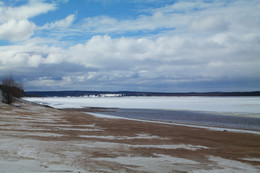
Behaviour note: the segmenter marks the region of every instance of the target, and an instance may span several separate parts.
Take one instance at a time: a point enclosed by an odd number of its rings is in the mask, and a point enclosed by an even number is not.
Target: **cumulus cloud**
[[[45,64],[58,64],[64,62],[66,62],[68,57],[66,54],[67,54],[66,50],[63,49],[59,47],[51,46],[44,46],[36,45],[33,43],[28,43],[26,44],[19,45],[13,46],[1,46],[0,49],[0,62],[1,66],[4,66],[3,69],[10,69],[20,67],[25,67],[23,68],[32,67],[38,67]]]
[[[71,81],[70,77],[64,77],[58,82],[50,77],[40,77],[34,80],[30,81],[29,81],[27,85],[36,86],[52,87],[61,87],[65,85],[72,84],[70,83]]]
[[[20,20],[18,21],[13,19],[6,22],[1,25],[0,26],[0,39],[2,39],[9,40],[15,42],[13,41],[23,40],[29,38],[32,34],[33,36],[34,30],[36,27],[35,25],[27,20]]]
[[[39,77],[26,84],[36,88],[36,84],[63,88],[72,85],[76,88],[75,84],[83,86],[87,83],[98,88],[102,86],[110,86],[112,90],[114,85],[119,85],[122,87],[140,87],[140,90],[151,85],[151,83],[162,83],[169,86],[184,83],[200,82],[239,78],[257,78],[260,72],[259,67],[260,62],[259,58],[260,50],[260,46],[254,38],[246,37],[242,39],[233,35],[225,35],[216,35],[213,37],[207,37],[203,39],[180,36],[172,36],[168,37],[162,36],[155,39],[149,38],[112,38],[109,36],[95,36],[83,44],[78,44],[65,49],[57,47],[42,47],[34,45],[25,45],[17,47],[11,47],[1,48],[0,55],[0,62],[6,67],[35,67],[41,68],[46,65],[52,66],[55,65],[61,72],[57,74],[58,79],[52,77],[54,74],[47,76],[39,72]],[[70,66],[73,64],[86,67],[80,71],[72,71],[72,69],[66,69],[64,63]],[[53,67],[52,71],[56,72]]]
[[[48,48],[48,53],[46,57],[42,62],[42,63],[47,64],[58,64],[63,62],[66,61],[66,60],[68,56],[66,55],[66,51],[60,48],[55,47],[52,47]]]
[[[204,38],[206,39],[173,36],[171,37],[160,37],[156,39],[139,39],[125,38],[113,39],[108,36],[95,36],[85,44],[80,44],[70,47],[69,52],[71,57],[68,61],[73,63],[82,64],[88,67],[97,68],[106,72],[109,77],[121,78],[115,74],[119,74],[127,79],[130,76],[135,76],[141,79],[147,79],[151,78],[156,79],[170,79],[175,81],[208,80],[212,80],[226,76],[233,77],[243,76],[248,77],[253,75],[251,72],[253,71],[255,77],[257,77],[258,68],[253,63],[259,63],[258,56],[259,51],[254,48],[246,50],[248,53],[252,51],[251,62],[246,55],[239,56],[239,47],[243,48],[244,42],[235,37],[226,40],[220,44],[215,42],[215,38]],[[256,43],[251,41],[246,43],[254,46]],[[232,44],[234,40],[236,40],[236,44]]]
[[[14,69],[20,67],[26,68],[27,67],[36,67],[42,63],[43,58],[41,54],[41,52],[42,52],[40,47],[29,45],[19,45],[15,46],[4,46],[0,47],[0,63],[3,70],[12,69]]]
[[[68,29],[64,35],[70,34],[71,29],[78,30],[78,34],[85,35],[89,33],[93,36],[86,40],[76,44],[70,43],[69,46],[63,47],[58,44],[49,44],[42,41],[35,42],[31,38],[21,45],[0,47],[0,70],[14,68],[18,69],[23,67],[34,70],[28,72],[27,75],[37,68],[39,72],[35,72],[33,79],[27,79],[27,87],[36,88],[40,85],[56,88],[71,89],[72,85],[76,89],[82,89],[105,90],[127,89],[134,90],[158,89],[170,91],[174,88],[186,86],[190,88],[216,84],[216,81],[222,82],[223,86],[230,81],[249,80],[259,79],[260,69],[260,42],[259,1],[253,1],[247,2],[238,0],[230,2],[218,1],[207,3],[203,1],[184,2],[180,1],[164,7],[150,10],[150,15],[146,14],[130,20],[121,20],[107,16],[100,16],[86,19],[80,23],[75,23],[75,15],[72,14],[61,20],[44,25],[43,29],[60,28]],[[14,41],[31,36],[36,26],[27,19],[35,12],[22,19],[10,20],[0,23],[0,37]],[[145,31],[150,30],[153,35],[133,37],[113,35],[115,33],[123,33]],[[7,31],[10,26],[24,28],[15,33],[13,28],[8,36]],[[28,31],[31,26],[31,32],[26,33],[21,31]],[[152,33],[159,30],[158,34]],[[54,73],[50,74],[51,69]]]
[[[51,10],[54,10],[55,8],[54,4],[43,3],[39,1],[31,1],[27,4],[23,5],[19,7],[10,7],[6,6],[2,3],[1,5],[0,3],[0,39],[5,40],[13,41],[13,42],[26,39],[33,35],[34,31],[36,27],[34,23],[30,21],[29,20],[29,19],[38,15],[41,14],[45,13]]]

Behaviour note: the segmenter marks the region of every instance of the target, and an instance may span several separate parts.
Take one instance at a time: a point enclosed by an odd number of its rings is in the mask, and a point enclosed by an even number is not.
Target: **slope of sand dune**
[[[79,112],[66,110],[58,110],[22,101],[18,101],[13,105],[7,105],[0,102],[0,166],[1,172],[73,172],[77,173],[90,172],[260,172],[260,135],[244,133],[234,133],[226,131],[211,131],[199,128],[135,121],[131,120],[100,118]]]

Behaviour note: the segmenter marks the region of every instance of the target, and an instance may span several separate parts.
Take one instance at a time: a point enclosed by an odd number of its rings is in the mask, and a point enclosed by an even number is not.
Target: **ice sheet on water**
[[[78,108],[89,107],[124,108],[147,109],[177,110],[181,110],[204,111],[223,112],[234,113],[245,113],[260,114],[260,97],[119,97],[97,98],[75,97],[50,97],[46,98],[25,98],[26,100],[38,103],[40,103],[55,107],[56,108]]]
[[[117,108],[124,108],[122,109],[116,109],[112,112],[101,113],[97,114],[90,113],[90,114],[104,118],[116,118],[115,115],[122,117],[131,119],[131,118],[143,120],[147,121],[151,120],[158,121],[168,121],[185,124],[192,124],[204,126],[211,126],[251,130],[256,130],[259,134],[260,102],[260,97],[129,97],[97,98],[75,97],[65,98],[54,97],[50,98],[25,98],[30,101],[39,102],[41,101],[57,108],[73,108],[94,107]],[[232,116],[221,116],[224,115],[235,115],[238,117]],[[107,114],[113,115],[111,117]]]

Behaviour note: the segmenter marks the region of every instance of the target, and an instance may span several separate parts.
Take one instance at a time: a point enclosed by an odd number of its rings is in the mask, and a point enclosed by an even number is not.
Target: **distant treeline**
[[[29,91],[24,94],[28,97],[73,97],[92,96],[98,96],[108,94],[112,94],[124,96],[224,96],[260,96],[260,91],[246,92],[209,92],[201,93],[197,92],[183,93],[174,93],[154,92],[144,92],[124,91],[119,91],[115,92],[107,91]]]

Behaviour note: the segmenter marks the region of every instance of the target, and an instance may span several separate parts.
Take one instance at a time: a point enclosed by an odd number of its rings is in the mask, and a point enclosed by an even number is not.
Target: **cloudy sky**
[[[119,91],[123,90],[138,91],[183,92],[232,91],[247,91],[260,90],[260,0],[190,0],[186,1],[170,0],[4,0],[0,0],[0,77],[11,74],[19,81],[23,83],[26,91],[39,90],[94,90]]]

